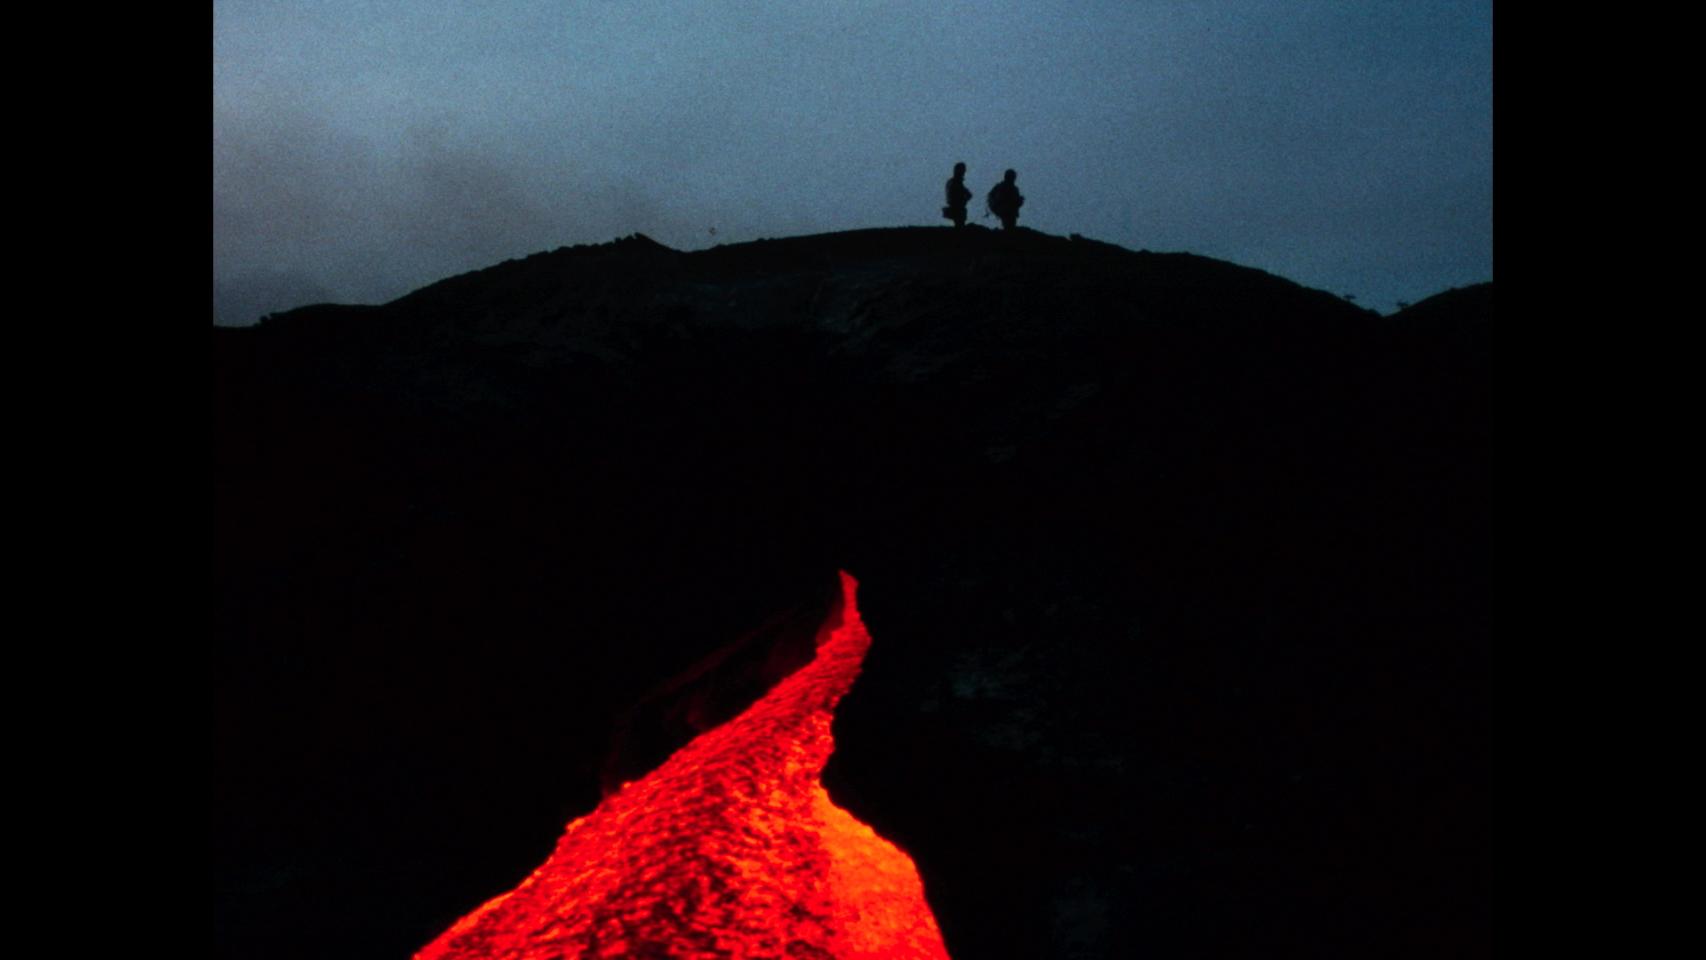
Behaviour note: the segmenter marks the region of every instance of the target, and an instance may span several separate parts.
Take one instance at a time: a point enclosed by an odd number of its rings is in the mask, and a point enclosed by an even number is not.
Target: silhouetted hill
[[[796,665],[842,567],[856,575],[873,644],[863,675],[841,706],[828,780],[839,801],[913,854],[955,960],[1023,956],[1481,956],[1490,954],[1491,284],[1448,292],[1386,318],[1269,274],[1198,256],[1134,252],[1089,240],[971,229],[870,230],[676,252],[641,237],[538,254],[439,282],[381,307],[303,307],[246,329],[215,329],[217,718],[215,820],[218,945],[225,956],[403,956],[544,860],[564,822],[596,804],[601,782],[644,770]]]

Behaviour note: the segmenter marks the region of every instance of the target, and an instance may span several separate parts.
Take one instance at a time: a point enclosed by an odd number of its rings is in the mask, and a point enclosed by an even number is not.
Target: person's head
[[[1005,182],[1011,183],[1016,180],[1016,171],[1012,169],[1006,170],[1004,178]]]
[[[953,172],[954,178],[959,178],[963,177],[966,171],[966,164],[962,162],[954,164]]]

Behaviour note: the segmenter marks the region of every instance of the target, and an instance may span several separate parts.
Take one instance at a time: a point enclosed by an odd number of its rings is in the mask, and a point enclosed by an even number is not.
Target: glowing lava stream
[[[590,814],[570,823],[552,855],[514,890],[483,904],[418,953],[417,960],[476,958],[547,960],[583,958],[811,958],[815,960],[948,959],[911,858],[831,802],[818,777],[834,747],[831,731],[833,707],[855,680],[871,640],[855,608],[856,581],[843,571],[841,614],[832,613],[818,633],[816,657],[736,717],[692,740],[651,773],[608,797]]]

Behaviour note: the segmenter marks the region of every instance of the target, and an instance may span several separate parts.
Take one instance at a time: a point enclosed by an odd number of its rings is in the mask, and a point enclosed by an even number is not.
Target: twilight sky
[[[1193,252],[1266,270],[1385,312],[1448,288],[1492,279],[1492,0],[379,0],[215,0],[213,46],[213,298],[215,323],[249,324],[265,313],[311,302],[381,303],[444,277],[529,253],[641,232],[678,250],[771,237],[882,226],[941,225],[942,185],[955,161],[966,161],[977,223],[984,193],[1012,166],[1027,200],[1019,223],[1052,234],[1076,233],[1135,249]]]

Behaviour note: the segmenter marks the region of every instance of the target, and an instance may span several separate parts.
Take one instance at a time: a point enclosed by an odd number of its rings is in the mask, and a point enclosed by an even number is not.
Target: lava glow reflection
[[[908,856],[831,802],[818,777],[833,748],[832,709],[856,677],[870,640],[855,607],[856,582],[843,572],[841,613],[831,615],[818,635],[816,657],[734,719],[694,739],[653,772],[609,797],[592,813],[569,824],[551,857],[513,890],[476,909],[416,955],[421,960],[444,958],[806,958],[810,959],[948,958],[916,870]]]

